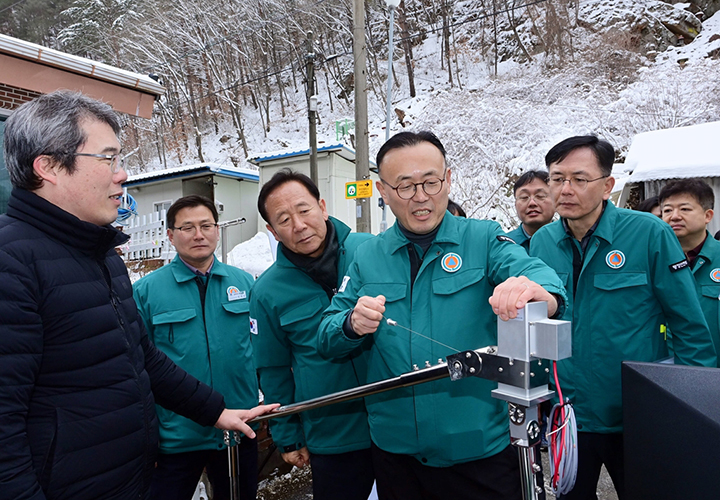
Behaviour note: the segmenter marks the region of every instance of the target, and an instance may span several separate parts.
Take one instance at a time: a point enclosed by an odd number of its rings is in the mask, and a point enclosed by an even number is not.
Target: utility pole
[[[308,88],[307,93],[309,128],[310,162],[310,176],[313,182],[318,186],[317,146],[316,118],[317,104],[317,96],[315,95],[314,76],[314,65],[316,54],[314,53],[313,40],[313,32],[308,30],[306,43],[307,49],[306,62],[307,60],[307,72]]]
[[[366,53],[364,5],[364,0],[353,0],[353,44],[354,66],[355,96],[355,118],[356,152],[355,158],[356,168],[356,180],[360,181],[369,179],[369,159],[368,126],[366,67]],[[356,231],[370,233],[371,229],[370,198],[356,198]]]

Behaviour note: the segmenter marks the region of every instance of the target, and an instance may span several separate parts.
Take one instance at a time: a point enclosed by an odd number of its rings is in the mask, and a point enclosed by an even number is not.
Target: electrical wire
[[[122,204],[118,211],[118,215],[116,219],[116,223],[120,225],[125,226],[129,225],[128,219],[137,214],[137,204],[134,198],[129,194],[125,193],[122,198]]]
[[[551,477],[551,488],[556,496],[568,493],[575,485],[578,461],[577,456],[577,426],[574,411],[571,404],[563,399],[562,393],[557,374],[557,362],[553,361],[554,378],[560,401],[561,402],[553,406],[549,418],[549,429],[547,435],[549,446],[549,454]]]

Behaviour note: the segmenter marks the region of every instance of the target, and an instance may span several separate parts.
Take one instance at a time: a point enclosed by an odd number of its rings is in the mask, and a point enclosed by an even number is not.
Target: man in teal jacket
[[[207,198],[195,195],[179,198],[167,212],[168,236],[178,252],[173,261],[136,282],[134,286],[134,297],[151,341],[178,365],[200,380],[223,394],[228,404],[234,407],[251,407],[257,405],[259,395],[250,339],[249,294],[253,281],[248,273],[217,261],[213,256],[219,239],[218,214],[214,203]],[[222,430],[201,426],[181,416],[157,406],[160,429],[160,452],[151,488],[152,499],[191,499],[204,467],[213,488],[215,499],[230,499],[227,452]],[[255,499],[257,490],[257,441],[243,436],[239,445],[241,460],[241,499]]]
[[[435,134],[403,132],[390,138],[376,155],[381,181],[376,185],[397,218],[397,223],[384,233],[361,246],[319,328],[320,351],[329,356],[342,356],[360,346],[369,348],[368,383],[396,376],[460,351],[497,344],[497,315],[506,320],[517,316],[517,310],[531,300],[547,300],[550,316],[556,313],[565,293],[557,274],[506,237],[497,223],[453,217],[446,211],[451,173],[445,164],[445,149]],[[366,398],[369,415],[378,492],[381,499],[521,499],[518,457],[510,445],[506,404],[490,396],[497,384],[477,377],[456,382],[447,379],[396,390]],[[395,320],[398,326],[390,326],[384,318]]]
[[[675,233],[692,269],[697,294],[716,349],[720,346],[720,242],[714,239],[707,230],[707,225],[712,219],[714,214],[713,209],[715,198],[711,187],[700,179],[683,179],[678,181],[668,183],[659,193],[659,203],[663,220],[669,224]]]
[[[621,362],[627,360],[651,362],[667,356],[667,346],[660,325],[668,323],[675,334],[675,359],[677,363],[706,366],[716,366],[715,351],[695,293],[690,269],[679,245],[669,226],[653,215],[616,208],[608,199],[614,184],[611,172],[615,155],[612,145],[593,136],[579,136],[567,139],[554,146],[546,156],[551,194],[561,219],[540,229],[531,240],[530,255],[539,257],[556,270],[565,283],[569,298],[564,318],[572,321],[573,357],[558,363],[559,380],[563,392],[574,404],[578,427],[578,472],[575,487],[563,499],[595,499],[596,486],[602,465],[606,466],[621,499],[624,495],[621,390]]]
[[[508,237],[528,251],[532,235],[543,226],[551,222],[555,212],[548,185],[548,172],[537,170],[529,170],[519,177],[514,185],[515,206],[517,215],[521,222],[517,228],[507,233]]]
[[[364,233],[352,234],[347,226],[328,215],[316,185],[306,175],[282,169],[262,187],[258,200],[258,208],[270,231],[279,242],[276,262],[260,276],[251,292],[251,317],[256,361],[262,389],[267,398],[287,404],[309,399],[357,386],[364,378],[365,362],[360,349],[332,362],[322,358],[317,351],[317,329],[323,312],[336,292],[358,245],[372,236]],[[270,421],[272,436],[286,462],[301,467],[311,462],[313,481],[313,499],[318,500],[366,500],[374,483],[366,410],[361,399]]]

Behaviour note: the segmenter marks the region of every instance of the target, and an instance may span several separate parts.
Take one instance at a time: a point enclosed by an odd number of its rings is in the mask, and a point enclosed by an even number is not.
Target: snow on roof
[[[154,95],[162,95],[165,91],[164,87],[148,76],[128,71],[85,58],[69,54],[19,39],[0,34],[0,52],[39,62],[46,65],[60,68],[80,74],[126,87],[141,90]]]
[[[309,155],[311,149],[308,148],[304,149],[286,149],[264,153],[248,157],[247,161],[253,164],[258,165],[265,162],[281,159],[305,155]],[[344,158],[350,161],[355,161],[355,151],[344,144],[339,142],[325,145],[318,148],[318,153],[325,152],[335,152]]]
[[[123,185],[125,187],[140,185],[162,180],[192,176],[200,173],[209,172],[219,175],[259,182],[259,175],[257,171],[253,169],[233,167],[209,163],[204,163],[177,167],[138,174],[129,177]]]
[[[720,122],[710,122],[702,124],[679,128],[660,130],[638,134],[634,137],[625,162],[625,170],[633,171],[627,182],[639,182],[663,179],[700,177],[720,177]]]

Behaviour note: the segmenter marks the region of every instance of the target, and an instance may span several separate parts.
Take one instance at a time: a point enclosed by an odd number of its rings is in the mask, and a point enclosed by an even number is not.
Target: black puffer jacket
[[[31,192],[15,189],[10,198],[7,215],[0,216],[0,499],[109,499],[136,500],[146,498],[159,438],[154,402],[208,426],[214,424],[225,406],[222,396],[180,369],[150,343],[138,315],[126,269],[113,248],[128,238],[111,227],[101,227],[81,221]]]

